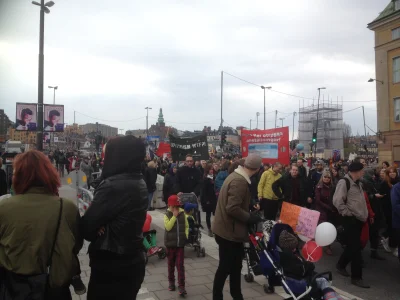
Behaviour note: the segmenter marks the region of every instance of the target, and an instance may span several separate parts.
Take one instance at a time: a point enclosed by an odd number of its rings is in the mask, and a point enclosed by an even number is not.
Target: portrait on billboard
[[[44,105],[44,123],[43,127],[45,132],[63,132],[64,130],[64,106],[62,105]]]
[[[37,129],[37,104],[27,103],[16,103],[16,118],[15,129],[19,131],[36,131]]]

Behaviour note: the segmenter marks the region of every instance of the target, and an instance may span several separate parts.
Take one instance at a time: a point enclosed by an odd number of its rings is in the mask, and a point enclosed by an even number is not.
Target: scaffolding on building
[[[304,106],[299,108],[299,143],[304,144],[304,151],[307,155],[311,153],[311,144],[314,131],[317,132],[316,152],[318,157],[323,157],[328,158],[329,154],[334,150],[340,150],[340,152],[343,156],[343,105],[338,102],[335,104],[330,100],[320,100],[319,106],[318,105]],[[317,117],[318,112],[318,127],[316,131]]]

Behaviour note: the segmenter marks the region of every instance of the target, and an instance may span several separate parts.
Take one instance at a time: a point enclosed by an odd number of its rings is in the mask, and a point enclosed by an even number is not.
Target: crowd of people
[[[146,148],[144,142],[130,135],[110,140],[104,148],[104,161],[101,176],[95,185],[94,199],[82,218],[74,201],[59,197],[60,171],[67,164],[63,158],[69,156],[88,176],[100,166],[97,157],[84,157],[80,163],[75,153],[68,154],[58,150],[48,156],[34,149],[17,156],[14,161],[13,194],[0,200],[0,292],[4,299],[28,299],[30,295],[45,293],[52,299],[71,299],[70,284],[79,292],[87,291],[81,282],[78,255],[84,239],[90,242],[89,251],[91,272],[86,299],[135,299],[145,276],[145,258],[143,254],[143,228],[147,213],[153,209],[152,204],[158,174],[164,175],[163,198],[167,207],[164,220],[166,233],[164,242],[167,248],[169,290],[175,290],[174,268],[178,270],[178,292],[185,296],[184,246],[189,234],[188,212],[182,209],[180,201],[181,194],[194,193],[198,198],[200,207],[206,214],[206,223],[209,236],[214,237],[219,249],[219,265],[214,279],[213,299],[223,299],[223,286],[230,275],[230,292],[234,299],[243,299],[241,288],[241,271],[244,252],[243,243],[248,240],[248,226],[256,224],[265,219],[278,221],[282,203],[286,202],[320,211],[320,222],[330,222],[345,233],[340,236],[344,249],[337,265],[337,273],[351,278],[351,283],[360,287],[370,287],[362,279],[362,250],[369,239],[371,246],[371,258],[384,259],[378,252],[380,246],[398,256],[400,237],[400,187],[397,169],[384,162],[381,168],[368,168],[365,159],[359,158],[348,164],[341,162],[327,166],[318,160],[309,172],[301,158],[289,166],[284,166],[278,162],[264,165],[260,157],[251,153],[245,160],[240,157],[212,157],[208,160],[196,160],[191,154],[187,155],[184,162],[171,162],[167,159],[145,159]],[[298,254],[294,250],[298,244],[290,233],[282,233],[281,246],[290,252],[282,251],[282,259],[295,259]],[[300,260],[303,267],[313,269],[306,261]],[[326,246],[325,251],[330,256],[333,250]],[[351,261],[351,273],[347,272],[346,267]],[[68,164],[67,172],[73,170],[75,166]],[[324,282],[322,289],[332,292]]]

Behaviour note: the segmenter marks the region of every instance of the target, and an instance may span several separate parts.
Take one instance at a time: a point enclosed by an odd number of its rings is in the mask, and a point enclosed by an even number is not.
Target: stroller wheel
[[[158,253],[158,255],[157,253],[159,259],[165,259],[167,255],[166,250],[164,247],[160,247],[161,249]]]
[[[201,255],[201,250],[199,246],[197,249],[197,257],[200,257]]]
[[[201,257],[205,257],[205,249],[203,246],[201,249]]]
[[[253,274],[249,273],[250,274],[245,274],[244,277],[245,281],[249,283],[254,282],[254,278]]]

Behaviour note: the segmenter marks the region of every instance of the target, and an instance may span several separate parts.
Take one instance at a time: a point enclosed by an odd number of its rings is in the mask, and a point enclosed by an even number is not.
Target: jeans
[[[208,211],[206,213],[206,223],[209,230],[211,230],[211,218],[212,212]]]
[[[152,208],[152,207],[153,201],[152,203],[154,192],[152,192],[150,193],[149,191],[148,196],[148,208]]]
[[[239,243],[226,240],[216,235],[215,236],[216,241],[219,247],[219,264],[215,276],[213,288],[213,300],[223,300],[223,288],[226,280],[229,275],[230,279],[230,293],[233,299],[234,300],[244,300],[241,290],[241,275],[242,263],[244,256],[244,250],[243,243]]]
[[[274,221],[276,220],[279,208],[279,201],[277,200],[272,200],[263,198],[261,201],[261,208],[264,212],[264,218],[268,220],[272,220]]]
[[[344,229],[345,238],[346,246],[338,262],[338,267],[342,268],[344,269],[351,261],[351,279],[362,279],[362,264],[361,249],[362,251],[361,242],[361,235],[363,223],[354,217],[343,217],[342,222]]]
[[[175,267],[176,267],[178,275],[178,284],[179,288],[185,288],[185,278],[184,257],[184,248],[182,247],[177,247],[173,248],[167,248],[168,268],[168,280],[170,285],[175,285]]]
[[[91,268],[91,274],[88,287],[87,298],[89,300],[107,300],[111,299],[128,300],[136,299],[138,293],[145,276],[145,266],[144,262],[139,264],[133,265],[131,269],[122,273],[118,270],[108,270]]]

